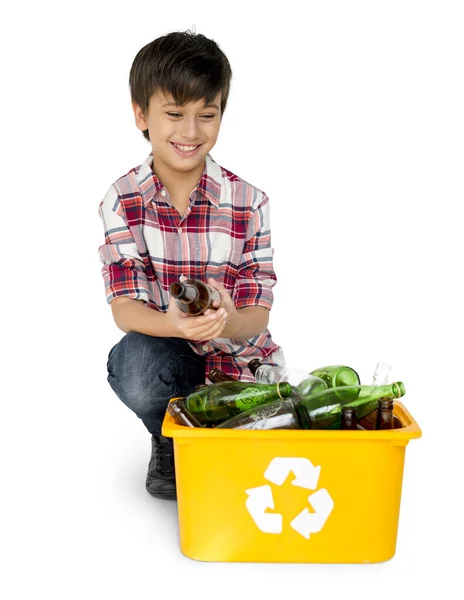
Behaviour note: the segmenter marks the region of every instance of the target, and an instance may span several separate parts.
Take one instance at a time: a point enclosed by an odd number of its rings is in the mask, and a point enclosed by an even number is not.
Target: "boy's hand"
[[[219,291],[221,297],[221,301],[214,301],[213,306],[219,310],[225,309],[226,313],[226,320],[227,324],[222,331],[222,337],[230,338],[234,339],[240,330],[241,320],[240,313],[236,308],[230,294],[226,289],[223,284],[212,278],[208,278],[207,283],[212,287]]]
[[[165,313],[173,333],[173,337],[178,337],[192,341],[208,341],[222,336],[222,334],[227,322],[227,313],[224,307],[217,310],[207,309],[202,315],[196,316],[192,316],[184,313],[178,308],[176,299],[170,296],[168,309]]]

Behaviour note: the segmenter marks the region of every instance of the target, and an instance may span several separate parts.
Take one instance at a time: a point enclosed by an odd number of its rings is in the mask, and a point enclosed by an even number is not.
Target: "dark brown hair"
[[[228,60],[215,41],[200,34],[193,33],[189,30],[185,32],[173,32],[158,38],[146,45],[137,53],[130,70],[129,83],[132,102],[137,102],[146,116],[150,99],[158,90],[166,95],[171,94],[177,104],[183,105],[190,101],[194,102],[204,99],[206,104],[212,103],[216,96],[221,92],[221,119],[225,110],[229,94],[232,71]],[[148,130],[142,132],[146,139],[150,140]]]

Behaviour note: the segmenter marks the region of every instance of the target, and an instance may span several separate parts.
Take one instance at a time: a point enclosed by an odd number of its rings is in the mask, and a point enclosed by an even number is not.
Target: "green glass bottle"
[[[350,367],[342,365],[334,365],[330,366],[322,367],[311,372],[310,374],[321,379],[326,382],[326,383],[329,388],[333,388],[343,386],[351,386],[360,385],[360,379],[358,373]]]
[[[357,418],[361,419],[375,409],[379,398],[399,398],[405,394],[405,386],[401,381],[390,384],[379,386],[361,385],[330,388],[317,394],[301,398],[295,407],[299,418],[300,424],[303,429],[337,429],[341,428],[342,406],[349,406],[357,409]]]
[[[192,392],[186,399],[185,403],[188,410],[203,424],[216,424],[232,417],[250,408],[276,400],[286,398],[292,394],[292,386],[286,382],[271,384],[260,384],[252,382],[238,381],[226,381],[209,385],[205,388]]]

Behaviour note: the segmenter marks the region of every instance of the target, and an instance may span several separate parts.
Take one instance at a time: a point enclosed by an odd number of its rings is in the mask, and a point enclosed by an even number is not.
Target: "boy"
[[[254,380],[246,365],[249,360],[258,357],[268,364],[284,364],[283,354],[267,328],[276,278],[273,268],[269,221],[269,202],[266,194],[217,164],[209,154],[216,142],[227,102],[232,74],[228,59],[213,40],[188,31],[170,33],[151,42],[138,52],[131,67],[129,82],[136,125],[151,144],[152,151],[144,163],[128,172],[111,186],[99,208],[105,231],[105,243],[99,250],[107,298],[116,324],[126,335],[111,349],[108,359],[108,380],[115,393],[142,421],[152,436],[152,452],[146,480],[146,489],[155,497],[175,499],[176,494],[172,439],[161,436],[161,425],[170,398],[189,395],[199,383],[205,383],[205,375],[214,367],[243,380]],[[188,316],[179,310],[169,291],[170,283],[185,277],[199,279],[218,289],[222,300],[201,316]]]

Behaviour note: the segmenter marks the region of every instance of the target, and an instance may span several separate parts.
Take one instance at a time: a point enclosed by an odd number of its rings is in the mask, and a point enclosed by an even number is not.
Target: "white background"
[[[464,137],[463,38],[464,23],[462,2],[440,1],[201,2],[140,0],[136,2],[23,2],[2,10],[1,196],[2,200],[2,404],[0,424],[2,573],[0,584],[2,598],[93,599],[284,597],[351,598],[409,598],[429,591],[458,598],[463,536],[461,481],[463,421],[462,221]],[[369,383],[377,360],[393,364],[392,376],[408,387],[404,402],[421,427],[424,435],[407,446],[397,552],[393,560],[377,565],[249,564],[195,562],[179,551],[176,503],[152,499],[143,488],[151,441],[142,423],[116,398],[106,381],[106,353],[121,337],[105,300],[97,249],[104,239],[97,207],[111,183],[144,160],[151,149],[133,123],[128,84],[129,69],[139,48],[169,31],[189,29],[195,23],[197,32],[213,38],[227,55],[234,71],[231,94],[213,159],[269,195],[277,283],[270,325],[275,341],[284,347],[288,364],[310,370],[324,364],[348,364],[358,369],[363,383]]]

